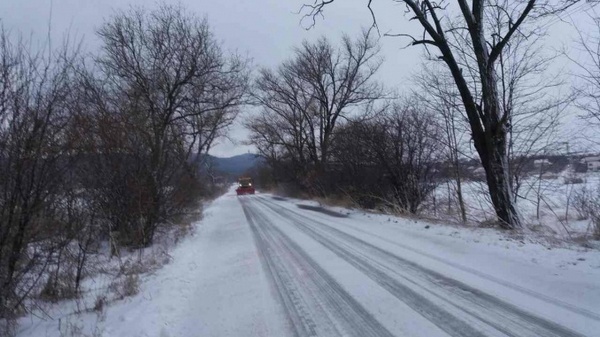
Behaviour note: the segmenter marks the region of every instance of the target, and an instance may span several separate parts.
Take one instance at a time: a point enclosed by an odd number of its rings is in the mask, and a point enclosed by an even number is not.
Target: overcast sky
[[[372,19],[365,5],[367,0],[337,0],[327,8],[324,20],[318,20],[314,28],[306,30],[307,23],[301,24],[302,17],[297,13],[303,3],[310,2],[306,0],[191,0],[171,1],[165,0],[166,3],[180,3],[191,11],[207,17],[216,36],[226,48],[250,56],[256,66],[273,67],[290,56],[292,48],[306,39],[312,40],[324,34],[334,41],[344,34],[357,35],[363,27],[369,27]],[[67,34],[72,38],[83,41],[84,50],[92,52],[100,45],[94,31],[116,8],[126,8],[131,5],[156,6],[156,2],[139,0],[0,0],[0,19],[5,28],[43,41],[48,34],[49,29],[54,42]],[[394,38],[382,38],[381,43],[385,62],[378,77],[386,86],[397,87],[400,91],[408,89],[409,78],[421,65],[422,48],[417,47],[403,48],[407,42]],[[417,32],[419,27],[414,23],[410,23],[404,16],[404,7],[392,1],[375,1],[374,8],[381,32]],[[251,148],[238,144],[246,138],[245,129],[236,125],[230,132],[234,143],[223,139],[211,152],[216,156],[228,156],[249,152]],[[550,31],[550,40],[557,49],[564,47],[571,48],[570,42],[573,38],[573,30],[567,25],[557,21]],[[583,13],[579,10],[574,12],[575,21],[579,20]]]

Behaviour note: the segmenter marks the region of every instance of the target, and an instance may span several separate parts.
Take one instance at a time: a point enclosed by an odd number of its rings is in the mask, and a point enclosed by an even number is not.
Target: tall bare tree
[[[248,83],[247,61],[235,55],[226,55],[212,33],[206,21],[186,12],[184,8],[178,6],[162,5],[152,11],[136,8],[118,12],[99,29],[98,34],[103,41],[102,52],[94,59],[97,68],[94,73],[82,77],[83,94],[94,108],[91,126],[99,137],[90,140],[95,151],[104,154],[104,160],[96,163],[110,179],[99,179],[114,186],[98,191],[113,191],[110,195],[99,196],[109,210],[121,202],[121,209],[113,220],[122,219],[127,225],[115,225],[115,230],[129,228],[130,238],[140,237],[130,244],[149,245],[158,225],[166,222],[182,208],[174,202],[180,199],[181,180],[188,176],[194,176],[198,170],[189,162],[199,158],[234,120],[246,99]]]
[[[499,82],[499,92],[502,114],[510,116],[507,138],[507,153],[512,190],[512,198],[517,204],[520,188],[531,164],[529,157],[547,152],[556,141],[555,137],[561,113],[572,100],[571,95],[555,95],[563,83],[560,76],[548,73],[548,66],[557,57],[543,49],[544,32],[542,28],[530,30],[528,35],[516,34],[505,47],[495,68]],[[438,111],[446,131],[446,138],[439,140],[448,146],[449,158],[456,183],[456,194],[464,222],[466,220],[462,198],[458,157],[471,157],[471,152],[462,139],[458,139],[457,135],[463,135],[469,129],[468,120],[457,89],[448,70],[436,65],[437,60],[429,60],[425,65],[423,73],[415,78],[419,86],[415,93],[428,103],[431,109]],[[454,48],[458,51],[459,63],[475,96],[476,102],[481,100],[481,93],[478,89],[478,66],[468,52],[472,43],[467,31],[458,29],[450,32],[455,42]],[[502,15],[498,13],[503,7],[496,1],[492,1],[495,5],[487,14],[489,28],[501,33]]]
[[[383,88],[373,78],[381,63],[378,45],[364,32],[356,41],[344,36],[340,47],[336,47],[323,37],[315,42],[304,42],[301,47],[297,48],[292,59],[285,62],[275,71],[262,69],[255,85],[255,96],[257,103],[263,108],[262,114],[246,123],[252,133],[251,140],[266,157],[287,157],[305,170],[312,171],[316,178],[326,172],[330,159],[330,151],[337,126],[352,115],[372,111],[376,102],[383,97]],[[313,179],[309,177],[313,186],[317,185]]]
[[[111,238],[114,247],[119,244],[139,247],[151,244],[156,232],[179,220],[179,216],[196,203],[200,186],[194,159],[207,152],[215,140],[224,135],[247,100],[249,81],[248,61],[236,55],[228,55],[217,42],[206,21],[189,14],[181,7],[164,5],[150,12],[140,9],[118,12],[98,30],[104,47],[97,57],[82,58],[78,50],[67,43],[56,49],[50,49],[50,42],[38,51],[27,41],[9,34],[0,27],[0,312],[0,335],[4,335],[4,324],[32,307],[32,298],[52,300],[77,296],[86,273],[90,256],[99,243]]]

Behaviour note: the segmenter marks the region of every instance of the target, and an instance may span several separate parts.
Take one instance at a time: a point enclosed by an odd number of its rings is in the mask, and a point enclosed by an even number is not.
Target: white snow
[[[517,208],[522,217],[527,228],[535,230],[543,234],[560,238],[570,238],[589,235],[591,231],[590,219],[580,219],[579,215],[573,205],[575,196],[585,188],[592,193],[596,193],[600,184],[600,176],[599,172],[575,173],[566,170],[558,174],[545,173],[541,179],[537,176],[526,177],[521,183],[517,200]],[[464,181],[462,187],[468,221],[472,224],[495,219],[495,215],[485,181]],[[429,200],[424,210],[426,214],[439,218],[448,217],[448,193],[454,193],[454,186],[451,182],[440,185],[435,192],[436,200],[435,211],[433,201]],[[452,195],[450,218],[458,221],[458,206]],[[584,182],[577,184],[565,184],[566,180],[571,182],[573,178],[579,178]],[[538,204],[539,206],[539,219],[538,216]]]
[[[377,246],[424,266],[515,304],[531,312],[583,331],[593,337],[600,328],[599,320],[594,324],[555,305],[550,305],[548,301],[574,307],[594,313],[600,319],[600,252],[573,246],[569,248],[555,248],[525,239],[518,239],[492,229],[484,229],[442,225],[429,222],[398,218],[392,216],[352,211],[345,211],[350,217],[340,219],[314,212],[305,214],[309,217],[330,223],[343,231],[361,238]],[[310,204],[304,201],[293,200],[285,206],[293,209],[293,204]]]
[[[155,274],[144,277],[139,295],[116,303],[109,307],[104,317],[99,320],[95,312],[73,316],[68,313],[73,308],[63,308],[60,331],[58,319],[48,322],[34,316],[22,319],[19,336],[61,336],[82,327],[82,334],[104,336],[121,336],[125,337],[150,336],[170,337],[175,336],[282,336],[284,318],[278,312],[260,264],[251,235],[239,203],[234,194],[230,193],[215,201],[205,212],[203,221],[196,224],[193,235],[184,240],[171,254],[173,261]]]
[[[73,308],[63,303],[53,309],[55,320],[45,320],[32,316],[21,319],[19,336],[64,336],[67,324],[77,335],[114,336],[163,336],[293,336],[293,323],[281,301],[264,261],[240,201],[245,202],[247,208],[268,220],[274,231],[293,242],[295,249],[306,254],[302,263],[312,259],[327,275],[323,276],[327,283],[319,283],[310,267],[285,266],[294,274],[298,295],[305,308],[315,308],[312,312],[300,313],[306,320],[323,327],[322,331],[346,331],[340,321],[346,313],[332,312],[331,301],[337,301],[338,294],[349,294],[363,312],[358,318],[372,317],[375,323],[395,336],[447,336],[443,329],[411,306],[409,302],[391,294],[379,279],[367,274],[350,263],[351,259],[341,256],[301,229],[302,222],[312,226],[327,238],[333,240],[349,252],[356,252],[392,278],[405,282],[406,288],[490,336],[502,336],[499,332],[474,318],[468,311],[475,309],[460,310],[461,301],[439,297],[451,288],[425,289],[418,281],[420,276],[405,270],[391,268],[387,260],[378,258],[359,246],[345,243],[342,236],[358,239],[369,245],[473,288],[534,315],[586,336],[597,336],[600,329],[600,252],[576,247],[554,248],[491,229],[479,229],[439,224],[338,208],[331,210],[342,212],[345,217],[336,217],[313,210],[301,209],[297,205],[317,205],[313,202],[291,199],[281,200],[264,193],[237,198],[232,191],[216,200],[205,210],[204,219],[196,224],[193,234],[184,240],[171,252],[172,262],[153,274],[143,277],[138,295],[110,305],[100,318],[95,313],[69,314]],[[274,251],[276,257],[291,263],[295,261],[281,251]],[[336,231],[341,234],[338,238],[328,235]],[[329,296],[330,287],[337,292]],[[262,218],[254,218],[259,225]]]

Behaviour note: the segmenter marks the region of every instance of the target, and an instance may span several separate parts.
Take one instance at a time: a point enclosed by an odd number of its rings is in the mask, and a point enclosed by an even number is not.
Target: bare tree
[[[365,31],[356,41],[344,36],[340,48],[334,47],[327,39],[322,38],[313,43],[305,42],[295,50],[294,58],[285,62],[275,71],[265,69],[261,71],[255,85],[255,95],[257,102],[263,109],[261,115],[246,124],[252,132],[251,142],[255,144],[263,154],[272,159],[286,157],[305,170],[304,178],[308,179],[307,184],[315,188],[318,183],[314,180],[326,173],[330,158],[330,149],[334,140],[336,126],[354,114],[372,110],[375,102],[383,97],[383,88],[373,78],[382,61],[377,57],[379,50],[377,45]],[[306,171],[314,171],[310,175]]]
[[[475,0],[470,4],[464,0],[457,1],[460,15],[456,20],[449,20],[451,9],[446,2],[403,0],[408,10],[423,29],[423,35],[419,37],[403,34],[394,34],[410,38],[413,45],[422,45],[426,47],[435,47],[440,53],[439,57],[448,67],[461,98],[468,120],[474,145],[485,170],[487,183],[493,206],[502,226],[508,228],[518,228],[522,224],[513,201],[508,156],[508,136],[511,126],[511,110],[502,110],[499,78],[496,66],[510,41],[518,34],[527,34],[524,23],[539,10],[557,10],[547,2],[539,2],[532,0],[522,2],[506,1],[489,2],[484,0]],[[469,49],[461,51],[456,49],[457,41],[453,40],[450,31],[463,30],[468,32]],[[471,83],[460,61],[466,57],[477,65],[474,69],[478,92],[474,91]],[[313,17],[322,13],[325,6],[335,1],[316,1],[304,7],[309,9],[306,16]],[[503,24],[491,30],[487,18],[491,9]],[[566,1],[562,7],[572,5],[573,1]],[[369,10],[372,1],[367,1]]]
[[[310,134],[310,127],[308,119],[311,118],[309,111],[314,110],[315,100],[306,86],[290,66],[285,65],[280,67],[277,73],[266,69],[261,70],[255,85],[255,97],[262,110],[258,115],[254,116],[246,122],[246,126],[251,132],[250,142],[256,146],[261,154],[265,157],[271,166],[280,165],[283,160],[289,162],[295,169],[289,172],[291,177],[298,179],[303,175],[316,160],[316,148],[310,148],[309,139],[314,139],[314,135]]]
[[[392,113],[386,117],[381,125],[383,138],[380,142],[377,138],[371,145],[375,150],[378,164],[385,168],[387,179],[392,187],[393,199],[402,210],[412,213],[417,213],[419,205],[435,190],[438,183],[435,178],[436,165],[441,156],[441,151],[435,140],[434,136],[439,132],[433,120],[433,116],[422,109],[414,101],[402,106],[395,106]]]
[[[441,144],[445,147],[445,153],[449,171],[454,181],[453,190],[460,213],[460,221],[467,222],[467,214],[463,191],[463,182],[464,178],[461,169],[461,158],[469,158],[468,147],[468,139],[464,136],[467,134],[468,124],[466,117],[463,112],[459,94],[452,82],[452,78],[445,71],[434,65],[427,65],[422,73],[414,79],[420,88],[413,94],[420,99],[430,112],[440,116],[438,123],[439,127],[443,132],[433,136]],[[449,199],[449,208],[452,203]]]
[[[374,209],[384,203],[388,205],[394,204],[394,200],[390,198],[390,185],[386,178],[386,170],[379,162],[373,144],[376,133],[383,138],[383,116],[379,115],[376,119],[360,120],[351,120],[338,128],[336,132],[335,141],[332,145],[332,161],[330,179],[337,188],[336,192],[343,198],[350,198],[352,202],[360,207]]]
[[[0,27],[0,173],[0,262],[0,318],[10,319],[18,311],[26,309],[25,301],[41,280],[55,252],[60,250],[65,241],[55,235],[63,226],[60,216],[61,195],[69,165],[69,149],[65,132],[72,113],[70,95],[75,72],[73,65],[77,52],[66,44],[61,49],[33,51],[27,41],[12,37]]]
[[[584,113],[585,117],[596,126],[600,124],[600,17],[595,11],[591,11],[588,15],[592,22],[591,28],[588,32],[584,32],[580,27],[577,27],[578,38],[576,50],[579,51],[578,55],[582,55],[583,59],[576,58],[567,54],[567,56],[577,67],[580,71],[575,75],[580,82],[575,85],[575,90],[578,96],[577,105]]]
[[[234,120],[246,98],[248,82],[247,62],[236,55],[226,56],[210,30],[206,21],[187,13],[183,7],[163,5],[152,11],[136,8],[117,13],[99,29],[98,34],[104,43],[102,53],[94,60],[98,68],[93,75],[82,76],[83,97],[94,105],[90,124],[97,139],[90,139],[90,148],[104,157],[96,163],[98,170],[103,176],[98,182],[105,182],[106,186],[98,191],[107,193],[97,196],[105,211],[111,210],[112,231],[126,231],[120,235],[124,243],[139,245],[149,245],[158,226],[165,223],[181,210],[182,193],[189,193],[190,184],[181,184],[187,177],[194,176],[198,170],[190,161],[197,162],[200,157]]]
[[[556,57],[541,50],[544,35],[542,29],[535,29],[527,35],[517,34],[506,45],[495,70],[499,79],[500,106],[503,115],[510,116],[507,138],[507,154],[512,190],[513,203],[517,203],[520,188],[526,175],[530,162],[529,157],[548,151],[555,141],[556,131],[561,113],[572,100],[571,95],[560,96],[554,94],[563,83],[559,76],[548,76],[548,66]],[[460,95],[448,71],[436,66],[437,60],[433,60],[426,63],[424,71],[416,80],[420,89],[415,93],[428,103],[430,108],[440,114],[447,136],[439,140],[448,146],[449,160],[456,184],[456,193],[463,220],[466,221],[460,181],[459,156],[470,158],[471,154],[463,139],[458,139],[456,134],[463,135],[469,128],[468,119],[460,100]],[[468,52],[471,47],[472,42],[467,32],[459,29],[449,32],[456,42],[453,47],[457,52],[459,63],[477,101],[481,100],[481,93],[478,89],[478,66]],[[490,29],[498,31],[497,36],[502,33],[502,15],[498,12],[504,7],[498,1],[494,1],[495,6],[487,12]]]
[[[321,167],[326,167],[329,157],[329,149],[335,128],[339,121],[349,116],[351,109],[360,105],[367,106],[371,103],[382,98],[382,87],[372,79],[382,61],[376,57],[380,50],[377,45],[369,36],[368,32],[363,32],[362,36],[354,42],[348,37],[342,38],[342,46],[338,52],[327,40],[323,38],[313,44],[306,42],[296,52],[296,58],[293,64],[293,68],[297,77],[307,88],[316,101],[310,109],[303,111],[309,124],[309,148]]]
[[[555,150],[557,131],[563,112],[573,102],[573,96],[567,93],[557,94],[564,85],[563,79],[559,74],[549,72],[549,67],[558,57],[543,47],[546,32],[541,25],[532,27],[513,36],[499,56],[496,70],[499,81],[499,91],[501,99],[501,110],[503,114],[509,116],[508,149],[509,168],[514,202],[518,202],[523,181],[529,173],[527,169],[530,163],[530,158]],[[490,30],[501,34],[505,24],[502,20],[503,16],[501,12],[505,7],[505,2],[498,0],[492,2],[492,8],[489,12]]]
[[[437,186],[440,180],[435,177],[443,149],[438,144],[436,135],[440,132],[434,120],[434,115],[428,112],[413,99],[401,103],[397,103],[377,118],[352,123],[344,127],[336,138],[334,157],[339,168],[336,172],[336,182],[352,197],[357,200],[378,205],[383,204],[403,213],[417,213],[421,204]]]
[[[179,220],[182,213],[197,205],[197,197],[202,188],[198,180],[195,160],[226,132],[247,100],[249,73],[246,60],[236,55],[227,55],[216,41],[206,22],[175,6],[163,6],[152,12],[136,9],[116,13],[98,32],[104,43],[101,53],[94,58],[80,58],[78,48],[72,48],[67,42],[56,50],[32,48],[28,41],[15,38],[0,28],[0,182],[0,327],[36,304],[33,298],[51,300],[79,296],[81,282],[90,268],[89,261],[99,243],[108,239],[114,248],[123,245],[138,247],[150,244],[156,232]]]

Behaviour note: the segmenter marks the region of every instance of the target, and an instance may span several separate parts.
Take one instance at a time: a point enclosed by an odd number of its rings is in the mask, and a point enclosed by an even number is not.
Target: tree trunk
[[[507,147],[507,123],[500,118],[498,107],[498,93],[495,87],[496,83],[493,69],[484,65],[480,65],[483,107],[476,103],[460,67],[456,61],[448,45],[441,45],[440,49],[445,56],[444,60],[449,67],[462,99],[471,129],[474,145],[478,153],[483,167],[486,173],[486,179],[492,203],[501,226],[508,229],[521,228],[521,222],[513,202],[510,181],[510,174]],[[479,57],[485,59],[477,63],[487,64],[487,51],[478,51],[485,55]]]
[[[455,163],[457,191],[456,189],[458,201],[461,217],[462,222],[465,223],[467,222],[466,209],[463,196],[462,189],[462,180],[460,174],[460,170],[457,163],[456,165]]]
[[[461,220],[463,223],[467,223],[466,209],[463,196],[462,189],[462,181],[460,169],[460,164],[458,151],[458,147],[456,137],[456,129],[452,118],[451,126],[451,130],[448,130],[450,138],[451,150],[451,158],[456,183],[456,194],[458,199],[458,203],[460,212]]]
[[[508,229],[521,228],[521,222],[513,202],[510,181],[510,174],[508,166],[508,157],[506,151],[506,143],[505,141],[506,133],[503,129],[496,132],[496,137],[486,132],[478,137],[474,137],[475,146],[479,154],[481,161],[486,173],[486,179],[492,203],[502,227]]]

